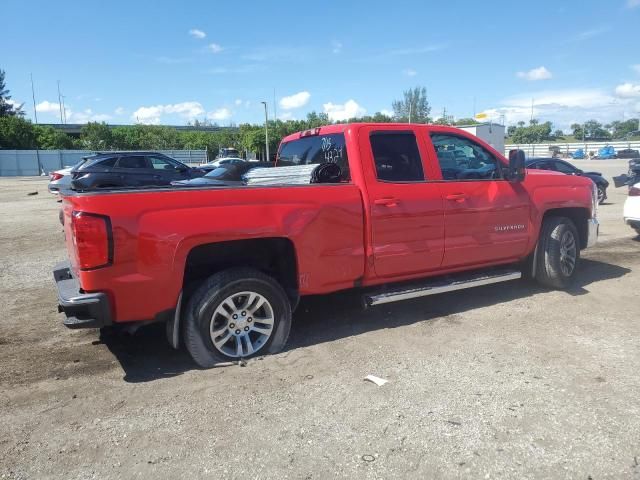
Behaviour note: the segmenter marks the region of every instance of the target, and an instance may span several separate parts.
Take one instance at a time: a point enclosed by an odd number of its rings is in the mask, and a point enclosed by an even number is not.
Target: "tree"
[[[35,141],[37,148],[47,150],[68,149],[72,149],[74,146],[74,141],[70,136],[49,126],[33,125],[33,128],[35,136]]]
[[[461,118],[455,121],[454,125],[458,126],[463,125],[477,125],[481,122],[479,122],[473,118],[468,117],[466,118]]]
[[[81,130],[81,135],[80,139],[83,147],[90,150],[107,150],[113,148],[113,139],[112,132],[106,123],[88,122]]]
[[[0,69],[0,117],[13,116],[24,116],[24,112],[22,109],[22,104],[16,107],[15,103],[11,102],[11,97],[5,83],[5,71]]]
[[[19,116],[15,115],[8,116],[0,116],[0,148],[9,149],[32,149],[36,147],[36,142],[33,125],[30,121],[26,120]]]
[[[552,126],[551,122],[539,123],[537,119],[532,119],[529,126],[524,126],[524,122],[518,122],[518,126],[514,128],[509,128],[508,132],[510,133],[511,141],[515,143],[527,144],[528,143],[540,143],[546,140],[552,139],[551,130],[552,132]]]
[[[624,121],[613,121],[610,126],[612,137],[618,139],[623,139],[628,137],[632,135],[640,129],[638,117]]]
[[[564,138],[564,133],[562,130],[558,129],[556,129],[553,134],[553,137],[557,139]]]
[[[427,99],[426,87],[416,87],[403,92],[403,99],[399,100],[393,101],[392,106],[394,113],[395,120],[402,122],[427,123],[431,120],[429,116],[431,108]]]

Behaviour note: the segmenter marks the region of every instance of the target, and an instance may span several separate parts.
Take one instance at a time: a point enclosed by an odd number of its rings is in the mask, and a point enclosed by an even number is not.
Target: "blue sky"
[[[0,68],[6,70],[7,84],[15,101],[25,102],[25,110],[33,117],[29,74],[34,76],[39,122],[59,122],[57,79],[61,82],[69,123],[85,122],[186,124],[189,120],[207,118],[220,124],[264,121],[263,99],[267,101],[272,115],[275,88],[278,118],[303,118],[309,110],[326,111],[332,119],[390,110],[392,100],[401,97],[403,90],[416,85],[426,86],[435,118],[444,110],[456,117],[469,117],[475,112],[486,112],[492,120],[504,115],[508,123],[530,119],[532,98],[535,117],[565,129],[572,122],[595,118],[605,121],[639,115],[640,109],[640,0],[532,1],[345,1],[303,2],[183,1],[62,1],[6,0],[2,2],[3,23],[0,32]]]

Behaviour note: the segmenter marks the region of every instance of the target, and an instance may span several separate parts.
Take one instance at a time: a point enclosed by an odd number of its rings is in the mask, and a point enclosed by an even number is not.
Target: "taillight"
[[[113,251],[113,245],[111,231],[111,226],[109,218],[105,216],[81,212],[73,212],[72,217],[72,228],[73,242],[77,252],[78,266],[81,270],[87,270],[94,269],[110,265],[112,263]]]
[[[640,196],[640,188],[634,186],[630,188],[628,194],[630,196]]]
[[[50,175],[50,181],[55,181],[60,179],[63,178],[63,175],[59,173],[55,172],[52,172]]]

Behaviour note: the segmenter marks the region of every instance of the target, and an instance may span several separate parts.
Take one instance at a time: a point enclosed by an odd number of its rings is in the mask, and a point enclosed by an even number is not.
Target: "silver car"
[[[50,193],[57,194],[62,189],[68,189],[70,188],[72,176],[71,175],[71,169],[74,167],[67,167],[50,173],[50,181],[48,185],[48,189]]]

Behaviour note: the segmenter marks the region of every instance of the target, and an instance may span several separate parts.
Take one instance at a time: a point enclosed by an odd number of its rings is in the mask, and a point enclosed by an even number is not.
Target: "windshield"
[[[218,167],[206,174],[205,177],[214,178],[218,178],[222,176],[227,172],[228,172],[228,168],[224,167]]]

